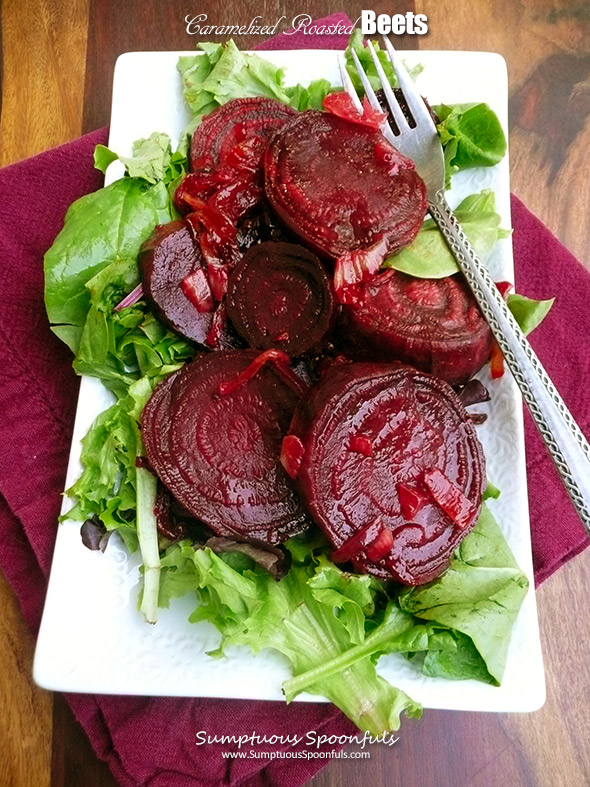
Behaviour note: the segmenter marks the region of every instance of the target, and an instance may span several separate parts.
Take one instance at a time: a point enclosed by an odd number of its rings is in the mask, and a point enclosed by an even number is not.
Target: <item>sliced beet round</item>
[[[191,169],[194,171],[222,163],[232,154],[231,164],[243,165],[243,161],[235,161],[243,151],[243,158],[257,164],[261,154],[269,138],[297,112],[293,109],[273,99],[262,97],[233,99],[207,115],[193,133],[190,150]],[[246,140],[250,140],[243,150],[237,147]]]
[[[231,275],[228,286],[227,303],[228,315],[238,333],[250,346],[262,349],[278,348],[294,358],[319,345],[333,322],[334,306],[330,280],[317,257],[302,246],[280,242],[267,242],[252,247],[244,256]]]
[[[214,317],[214,304],[210,293],[207,275],[201,252],[184,221],[175,221],[156,227],[149,239],[142,246],[139,257],[139,262],[144,292],[160,319],[178,333],[190,340],[203,344],[207,343]],[[218,346],[224,349],[236,345],[236,337],[226,328],[219,337]]]
[[[218,535],[257,538],[274,544],[301,530],[307,523],[306,515],[290,480],[279,461],[282,437],[287,431],[293,411],[302,393],[302,386],[294,379],[271,364],[263,365],[250,377],[246,372],[259,355],[255,350],[209,353],[184,367],[157,387],[145,407],[142,416],[142,434],[150,466],[183,507]],[[241,383],[227,393],[223,392],[241,375]]]
[[[362,286],[357,303],[343,306],[339,331],[341,341],[351,355],[360,360],[384,361],[397,359],[439,376],[452,385],[463,384],[489,360],[492,338],[491,331],[471,291],[461,276],[452,276],[439,279],[421,279],[391,270]]]
[[[410,243],[418,232],[426,212],[426,189],[411,160],[401,154],[376,130],[326,112],[308,111],[298,115],[273,136],[264,158],[265,188],[268,199],[283,222],[317,252],[337,260],[335,276],[336,289],[376,272],[385,254],[395,252]]]
[[[296,481],[309,512],[336,548],[332,558],[339,561],[352,561],[357,570],[411,585],[427,583],[445,570],[456,546],[473,527],[480,510],[485,482],[485,461],[475,430],[460,400],[449,385],[435,377],[400,364],[351,364],[335,364],[296,409],[290,432],[301,440],[302,452],[289,444],[287,453],[298,460],[287,465],[296,470]]]

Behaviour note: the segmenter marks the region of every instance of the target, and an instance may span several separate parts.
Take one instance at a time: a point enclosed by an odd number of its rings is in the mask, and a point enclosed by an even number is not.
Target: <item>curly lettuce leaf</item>
[[[79,478],[65,493],[76,501],[74,507],[62,518],[84,521],[94,516],[98,517],[108,531],[117,530],[131,552],[138,546],[136,523],[137,496],[136,483],[136,458],[143,453],[139,423],[140,414],[153,389],[153,381],[143,378],[130,385],[126,395],[98,416],[82,441],[81,462],[83,469]]]
[[[484,507],[478,524],[457,551],[447,572],[429,585],[395,592],[371,576],[347,573],[331,563],[327,556],[329,550],[322,536],[292,538],[287,545],[294,562],[287,576],[278,583],[243,555],[216,555],[208,549],[194,549],[188,540],[169,547],[161,563],[160,606],[167,606],[171,598],[197,590],[201,601],[190,619],[194,622],[205,620],[216,626],[221,635],[220,646],[209,655],[221,657],[227,645],[248,645],[255,653],[270,646],[290,659],[294,676],[282,685],[288,702],[303,691],[323,695],[344,711],[361,729],[377,734],[398,728],[402,709],[410,716],[420,714],[419,706],[377,674],[374,664],[384,654],[401,653],[417,660],[417,668],[427,675],[454,680],[475,679],[497,685],[502,678],[512,627],[528,586],[489,510]]]
[[[440,231],[432,219],[428,219],[422,226],[415,240],[399,253],[387,258],[383,267],[392,268],[420,278],[442,278],[457,273],[459,268]],[[458,206],[455,211],[458,220],[478,254],[484,260],[488,256],[497,241],[508,236],[511,232],[500,228],[500,216],[496,211],[494,191],[484,190],[479,193],[468,196]]]
[[[120,311],[114,311],[114,307],[140,281],[136,260],[117,260],[104,268],[85,284],[90,294],[91,304],[80,337],[73,364],[75,373],[99,378],[107,388],[120,397],[125,395],[130,384],[142,377],[160,379],[193,358],[195,350],[193,345],[162,325],[142,301]]]
[[[306,88],[299,84],[292,88],[288,88],[290,106],[300,111],[313,110],[322,110],[325,97],[339,88],[334,88],[328,80],[324,79],[313,80]]]
[[[220,648],[212,654],[219,656],[227,645],[247,645],[255,652],[270,647],[285,655],[291,663],[294,675],[306,673],[346,653],[359,638],[364,639],[364,619],[374,611],[374,599],[379,584],[367,576],[348,575],[329,563],[322,550],[299,550],[300,542],[292,551],[294,563],[287,576],[279,582],[246,559],[232,563],[228,555],[219,556],[208,549],[195,550],[186,542],[170,548],[162,562],[161,597],[184,593],[190,586],[187,575],[192,577],[192,588],[198,588],[201,602],[190,619],[194,622],[206,619],[218,628],[222,636]],[[401,712],[416,717],[421,714],[420,706],[379,676],[370,657],[365,655],[343,669],[339,668],[326,673],[305,688],[312,693],[325,696],[347,714],[360,728],[374,735],[399,728]],[[399,612],[399,630],[412,625],[412,618]],[[289,702],[297,691],[287,696]]]
[[[198,44],[203,54],[179,57],[178,67],[182,79],[185,98],[194,115],[201,116],[210,112],[215,108],[234,98],[264,96],[289,104],[289,97],[284,86],[284,70],[255,55],[241,52],[231,39],[227,44]]]
[[[299,110],[322,109],[324,97],[335,89],[326,79],[315,80],[308,86],[299,85],[287,87],[284,82],[284,70],[255,54],[241,52],[231,40],[225,44],[200,43],[201,54],[180,57],[177,66],[182,79],[184,96],[193,114],[193,118],[183,133],[179,150],[186,151],[187,139],[203,116],[230,100],[236,98],[261,96],[271,98]]]
[[[120,156],[109,148],[100,144],[95,147],[94,158],[95,167],[104,173],[110,164],[115,160],[119,160],[124,164],[126,173],[130,177],[140,178],[153,185],[161,181],[168,183],[175,180],[186,172],[186,156],[180,152],[172,153],[170,137],[164,133],[155,132],[147,139],[141,138],[134,143],[131,157]]]

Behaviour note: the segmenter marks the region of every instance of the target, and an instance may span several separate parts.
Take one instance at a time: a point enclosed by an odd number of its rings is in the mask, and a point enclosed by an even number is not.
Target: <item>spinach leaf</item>
[[[414,242],[397,254],[387,258],[383,267],[395,269],[420,278],[441,278],[457,273],[459,269],[440,231],[431,218],[424,222]],[[490,253],[497,240],[507,237],[510,232],[500,228],[500,217],[495,208],[495,194],[490,190],[484,190],[478,194],[470,195],[459,204],[455,211],[458,220],[478,254],[484,260]]]
[[[444,150],[447,183],[454,172],[479,166],[488,167],[499,163],[506,153],[507,144],[505,135],[496,113],[485,103],[449,105],[443,104],[433,107],[439,119],[437,128]]]
[[[403,590],[398,597],[401,609],[423,620],[428,620],[469,637],[484,662],[492,683],[499,685],[503,676],[512,627],[529,586],[527,578],[519,568],[492,514],[484,503],[477,527],[461,544],[448,570],[435,581],[424,586]],[[473,658],[464,653],[462,658],[472,665],[464,668],[473,678]],[[435,658],[431,656],[428,664],[432,665]]]
[[[507,297],[507,305],[525,335],[527,335],[537,327],[541,323],[552,307],[555,299],[539,300],[535,300],[519,294],[513,293]]]
[[[157,224],[164,223],[171,219],[169,195],[163,182],[150,187],[140,179],[122,178],[109,186],[78,199],[68,210],[63,228],[45,256],[45,304],[50,321],[56,325],[82,327],[90,307],[90,293],[85,284],[107,266],[119,260],[135,259],[143,242]],[[75,350],[78,336],[76,331],[60,329]]]

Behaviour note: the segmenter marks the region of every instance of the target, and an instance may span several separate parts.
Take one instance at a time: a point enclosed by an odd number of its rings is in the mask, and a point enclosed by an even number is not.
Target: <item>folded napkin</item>
[[[44,309],[42,257],[62,225],[67,206],[78,197],[101,186],[102,176],[91,166],[94,146],[107,140],[107,129],[102,129],[70,143],[0,171],[0,355],[0,567],[16,591],[24,616],[34,633],[38,628],[48,577],[72,431],[79,382],[72,372],[70,353],[50,331]],[[219,744],[196,747],[194,736],[200,729],[215,734],[303,735],[313,729],[327,735],[352,734],[355,727],[330,705],[298,703],[288,706],[279,703],[220,700],[70,695],[66,697],[99,757],[106,760],[120,784],[131,787],[150,783],[153,787],[209,785],[300,785],[309,779],[327,760],[267,760],[223,759],[220,753],[237,747]],[[590,326],[590,277],[575,259],[516,198],[512,200],[517,287],[533,297],[558,296],[553,311],[533,336],[533,344],[585,432],[589,432],[590,389],[578,381],[589,373],[590,360],[586,350]],[[530,508],[536,578],[539,583],[587,545],[586,535],[530,422],[526,424]],[[311,46],[308,36],[283,38],[282,47]],[[347,16],[335,15],[322,23],[347,22]],[[268,746],[269,751],[285,751],[289,746]],[[346,35],[339,37],[339,47],[345,44]]]

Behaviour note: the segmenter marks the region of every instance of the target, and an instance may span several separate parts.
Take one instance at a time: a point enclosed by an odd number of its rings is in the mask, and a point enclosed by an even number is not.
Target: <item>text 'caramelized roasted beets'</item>
[[[426,213],[426,190],[411,161],[396,150],[378,131],[325,112],[308,111],[295,117],[274,136],[266,152],[264,161],[266,194],[273,208],[288,227],[319,253],[335,259],[335,288],[343,301],[356,283],[376,273],[385,255],[399,250],[411,242],[417,234]]]
[[[357,570],[412,585],[424,584],[444,572],[456,547],[475,524],[480,511],[485,481],[485,460],[473,426],[457,395],[444,381],[401,364],[335,364],[297,408],[290,431],[301,443],[303,454],[294,465],[296,481],[309,512],[336,548],[331,558],[336,561],[352,561]],[[293,446],[288,446],[287,454],[294,454]]]
[[[253,247],[244,256],[230,277],[227,298],[228,315],[238,333],[249,345],[260,349],[279,348],[292,357],[298,356],[319,345],[333,321],[334,307],[330,280],[316,256],[299,245],[284,243],[266,242]]]
[[[452,385],[463,384],[489,360],[492,338],[491,331],[466,283],[459,275],[436,279],[421,279],[395,271],[388,271],[361,288],[357,303],[343,306],[339,331],[342,344],[356,359],[375,361],[400,360],[441,377]]]
[[[177,500],[195,517],[206,524],[218,535],[257,538],[275,544],[302,529],[306,523],[306,518],[291,482],[279,461],[281,442],[303,389],[287,370],[283,373],[269,362],[249,376],[247,371],[260,355],[254,350],[211,353],[187,365],[158,385],[142,413],[142,432],[149,464]]]

